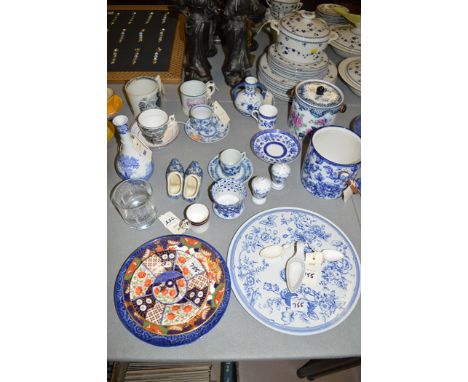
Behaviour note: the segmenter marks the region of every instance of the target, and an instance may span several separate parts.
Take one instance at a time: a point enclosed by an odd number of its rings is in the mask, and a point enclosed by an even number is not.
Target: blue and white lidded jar
[[[304,187],[314,196],[326,199],[335,199],[341,197],[344,191],[348,185],[346,181],[355,179],[361,165],[361,138],[354,132],[341,126],[329,126],[320,129],[314,132],[306,154],[301,175],[301,180]]]
[[[247,195],[247,189],[243,183],[230,178],[225,178],[218,181],[212,186],[211,191],[212,197],[214,201],[213,210],[217,216],[223,219],[234,219],[242,214],[244,207],[244,201]]]
[[[285,163],[274,163],[271,168],[272,188],[276,190],[281,190],[283,189],[285,185],[285,181],[290,174],[291,170],[290,166]]]
[[[119,134],[121,143],[118,155],[116,161],[116,169],[117,173],[123,180],[132,179],[143,179],[148,180],[153,173],[154,167],[152,157],[152,153],[150,149],[142,144],[138,139],[134,138],[129,134],[128,121],[128,117],[124,115],[119,115],[113,118],[112,122]]]
[[[263,177],[256,177],[251,181],[252,191],[252,199],[253,203],[259,205],[263,205],[266,201],[268,195],[271,190],[271,180],[267,178]]]
[[[332,124],[338,112],[343,112],[347,109],[344,103],[344,96],[341,90],[336,86],[326,81],[320,80],[304,80],[296,85],[293,101],[291,107],[288,123],[289,128],[301,139],[312,131],[325,126],[328,126]]]

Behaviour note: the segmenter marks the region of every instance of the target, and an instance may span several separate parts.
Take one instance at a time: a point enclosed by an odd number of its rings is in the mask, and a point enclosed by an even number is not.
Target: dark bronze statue
[[[266,8],[256,0],[178,0],[180,6],[187,19],[185,28],[187,44],[186,57],[185,80],[196,79],[203,81],[211,80],[211,66],[207,58],[214,56],[217,51],[214,41],[214,36],[219,34],[226,52],[226,58],[223,67],[223,71],[227,83],[232,86],[239,82],[250,73],[249,51],[256,50],[256,45],[251,30],[253,23],[263,19]]]

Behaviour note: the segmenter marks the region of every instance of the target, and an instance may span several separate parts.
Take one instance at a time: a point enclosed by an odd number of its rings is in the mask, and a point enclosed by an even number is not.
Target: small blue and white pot
[[[275,163],[271,168],[272,188],[276,190],[281,190],[283,189],[285,185],[285,181],[290,174],[291,170],[290,166],[284,163]]]
[[[308,133],[321,127],[328,126],[332,124],[338,112],[343,112],[347,109],[344,103],[344,96],[341,90],[336,86],[326,81],[325,80],[305,80],[297,84],[295,88],[293,101],[291,107],[288,123],[290,130],[295,132],[300,139],[304,138]]]
[[[245,184],[233,179],[225,178],[218,181],[212,186],[211,191],[212,197],[214,201],[213,208],[214,211],[217,216],[223,219],[234,219],[242,214],[244,207],[244,201],[247,195],[247,190]]]
[[[243,162],[246,156],[245,152],[241,152],[235,149],[230,148],[223,151],[219,156],[219,161],[222,172],[227,176],[234,176],[238,174],[241,169],[242,162]]]
[[[252,200],[254,204],[261,205],[265,203],[268,195],[271,190],[271,180],[267,178],[263,177],[256,177],[251,181],[252,191]]]
[[[235,107],[241,113],[246,116],[250,116],[254,110],[258,109],[265,101],[267,96],[267,90],[265,86],[259,82],[257,78],[252,76],[245,77],[245,81],[238,84],[232,89],[232,95]]]
[[[314,132],[306,154],[302,170],[301,179],[303,186],[314,196],[326,199],[335,199],[341,197],[343,192],[347,186],[347,180],[354,180],[361,166],[361,140],[359,136],[352,131],[341,126],[329,126],[319,129]]]
[[[258,127],[260,130],[273,129],[277,120],[278,110],[275,106],[267,104],[262,105],[257,109],[252,111],[251,115],[258,123]]]
[[[215,129],[215,126],[213,124],[214,120],[214,116],[213,109],[207,104],[199,104],[191,107],[189,114],[190,114],[190,122],[192,127],[198,131],[206,131],[207,133],[203,135],[214,135],[207,132],[211,129]]]

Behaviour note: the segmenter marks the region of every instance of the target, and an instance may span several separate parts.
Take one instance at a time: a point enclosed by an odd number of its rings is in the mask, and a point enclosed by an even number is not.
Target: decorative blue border
[[[356,285],[354,289],[353,294],[349,303],[344,311],[333,319],[323,324],[310,328],[292,328],[285,325],[281,325],[266,317],[251,307],[249,303],[241,291],[242,290],[236,280],[235,273],[232,279],[234,293],[240,303],[248,313],[258,321],[266,326],[287,334],[300,335],[308,335],[320,333],[331,329],[345,320],[354,309],[360,294],[360,262],[355,249],[353,245],[341,229],[328,219],[314,212],[304,209],[296,207],[278,207],[256,214],[248,220],[239,228],[231,242],[228,252],[228,266],[231,271],[234,267],[234,253],[240,238],[253,221],[258,220],[268,214],[275,212],[288,212],[295,211],[310,214],[328,224],[338,232],[349,247],[352,253],[356,266]]]
[[[114,301],[117,313],[124,326],[134,335],[141,340],[150,344],[163,347],[179,346],[193,342],[211,330],[219,321],[222,317],[227,307],[229,301],[231,290],[229,270],[224,259],[216,249],[205,241],[199,238],[188,235],[164,235],[151,240],[142,245],[131,254],[122,266],[118,274],[115,285],[114,296]],[[223,300],[218,308],[211,318],[198,328],[188,333],[174,336],[161,336],[147,331],[132,319],[125,308],[123,297],[124,295],[122,286],[125,272],[133,259],[143,253],[147,247],[156,241],[161,240],[180,240],[181,236],[197,240],[201,242],[215,254],[220,260],[225,276],[225,290]]]
[[[301,150],[301,145],[299,141],[295,136],[288,132],[278,129],[268,129],[259,132],[253,135],[250,141],[250,146],[253,153],[260,159],[266,162],[271,164],[278,163],[289,163],[294,161],[300,156]],[[261,153],[257,153],[254,148],[257,138],[266,134],[272,134],[274,133],[284,135],[291,139],[297,147],[298,151],[296,156],[289,160],[285,160],[277,159],[269,154],[265,153],[268,157],[273,159],[268,161],[264,158],[259,155]],[[286,150],[287,155],[288,150]]]

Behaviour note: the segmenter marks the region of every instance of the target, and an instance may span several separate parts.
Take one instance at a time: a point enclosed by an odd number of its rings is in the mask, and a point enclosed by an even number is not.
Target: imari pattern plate
[[[230,246],[227,260],[234,292],[238,300],[248,313],[265,326],[280,332],[293,335],[311,335],[329,330],[344,321],[353,310],[358,300],[360,292],[360,265],[358,256],[351,242],[337,226],[322,216],[311,211],[293,207],[281,207],[268,210],[255,215],[241,226],[235,235]],[[321,266],[316,285],[312,287],[303,282],[294,293],[289,291],[286,284],[285,266],[288,259],[283,256],[267,259],[259,255],[260,250],[270,245],[299,242],[306,243],[306,253],[327,249],[337,250],[343,254],[343,259],[336,261],[326,262]]]
[[[194,341],[212,329],[221,318],[228,304],[230,293],[230,283],[229,272],[223,259],[216,249],[201,239],[184,235],[170,235],[157,238],[143,245],[132,253],[123,265],[118,275],[115,288],[115,304],[119,317],[128,330],[141,340],[157,346],[174,346],[186,344]]]

